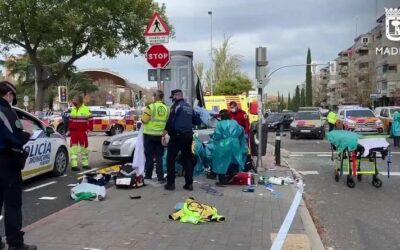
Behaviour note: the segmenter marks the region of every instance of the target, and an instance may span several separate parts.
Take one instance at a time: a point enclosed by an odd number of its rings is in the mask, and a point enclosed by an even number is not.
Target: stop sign
[[[147,60],[150,65],[154,68],[163,68],[167,66],[170,61],[170,54],[167,48],[166,47],[160,44],[156,44],[158,45],[152,45],[148,50],[146,54]]]

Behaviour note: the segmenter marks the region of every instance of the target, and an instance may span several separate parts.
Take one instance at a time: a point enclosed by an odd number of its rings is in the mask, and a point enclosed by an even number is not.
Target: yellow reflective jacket
[[[144,123],[144,131],[143,133],[147,135],[160,136],[162,135],[165,128],[166,123],[168,119],[168,108],[163,102],[159,101],[156,102],[151,104],[146,108],[146,110],[142,116],[142,120]],[[147,122],[146,123],[145,115],[150,117],[149,121]],[[146,113],[149,112],[149,114]]]
[[[188,223],[197,224],[203,222],[208,222],[212,221],[219,222],[225,221],[225,217],[218,214],[217,210],[215,207],[205,204],[200,203],[195,201],[194,198],[190,197],[185,202],[182,209],[176,212],[169,215],[169,218],[173,220],[178,220],[183,223]]]
[[[327,119],[328,123],[332,124],[336,124],[337,118],[337,114],[332,111],[330,111],[327,116]]]

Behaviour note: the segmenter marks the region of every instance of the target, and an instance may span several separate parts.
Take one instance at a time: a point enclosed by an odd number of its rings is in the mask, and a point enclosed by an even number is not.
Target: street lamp
[[[210,89],[211,91],[211,95],[213,95],[213,44],[212,46],[213,38],[213,33],[212,16],[212,11],[208,11],[208,13],[210,16],[210,62],[211,68],[210,66],[211,80],[210,78],[211,84]]]

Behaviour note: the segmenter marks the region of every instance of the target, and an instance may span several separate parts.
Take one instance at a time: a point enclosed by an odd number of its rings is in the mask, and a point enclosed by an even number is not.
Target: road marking
[[[317,157],[330,157],[333,155],[329,154],[317,154]]]
[[[293,157],[301,157],[305,155],[301,154],[291,154],[288,156]]]
[[[56,197],[51,197],[43,196],[45,197],[41,197],[38,199],[43,200],[54,200],[58,198]]]
[[[400,176],[400,172],[390,172],[390,176]],[[381,175],[387,176],[389,174],[386,172],[380,172]]]
[[[94,168],[92,169],[78,173],[77,175],[84,175],[84,174],[92,172],[98,170],[98,168]]]
[[[78,185],[76,184],[69,184],[66,186],[70,187],[74,187]]]
[[[60,177],[67,177],[69,175],[65,174]]]
[[[297,171],[302,175],[318,175],[319,174],[318,171]]]
[[[34,187],[24,190],[24,192],[28,192],[41,188],[57,183],[56,181],[52,181],[52,182],[47,183]]]

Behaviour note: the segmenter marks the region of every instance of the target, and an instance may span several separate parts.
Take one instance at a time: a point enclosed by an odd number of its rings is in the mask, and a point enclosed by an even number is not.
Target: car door
[[[284,117],[283,121],[283,125],[284,129],[289,129],[290,127],[291,122],[294,120],[293,116],[292,116],[288,114],[287,113]]]
[[[53,166],[51,161],[52,155],[52,140],[55,140],[50,138],[46,135],[45,128],[44,124],[37,119],[31,115],[27,113],[20,110],[15,110],[22,124],[24,130],[31,131],[33,132],[33,134],[28,142],[24,146],[24,150],[28,152],[29,154],[25,164],[25,167],[22,171],[22,176],[24,180],[41,174],[52,170]]]

